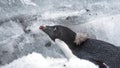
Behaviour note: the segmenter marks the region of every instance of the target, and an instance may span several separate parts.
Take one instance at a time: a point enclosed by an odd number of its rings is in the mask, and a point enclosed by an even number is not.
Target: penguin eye
[[[54,27],[53,31],[56,31],[57,29],[58,28]]]

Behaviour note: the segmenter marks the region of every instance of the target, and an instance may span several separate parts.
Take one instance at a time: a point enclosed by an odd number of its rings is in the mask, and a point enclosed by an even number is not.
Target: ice
[[[35,3],[30,0],[21,0],[22,3],[27,5],[36,6],[37,6]]]
[[[42,15],[43,19],[55,19],[61,17],[76,16],[78,16],[86,12],[85,10],[80,10],[82,11],[60,11],[50,12],[46,12],[43,14]]]

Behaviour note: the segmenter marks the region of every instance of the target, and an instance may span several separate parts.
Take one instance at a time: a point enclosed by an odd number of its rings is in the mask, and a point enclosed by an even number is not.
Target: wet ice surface
[[[5,64],[10,63],[14,60],[19,61],[15,59],[17,59],[27,55],[33,52],[37,52],[43,55],[43,57],[63,58],[65,58],[64,54],[63,54],[59,48],[60,47],[55,46],[54,44],[47,35],[40,30],[38,29],[40,25],[53,25],[58,24],[66,26],[70,28],[76,32],[76,33],[83,32],[87,33],[89,34],[91,38],[95,38],[109,42],[117,46],[120,46],[120,41],[119,43],[120,37],[120,22],[119,24],[120,18],[120,7],[119,9],[120,4],[119,0],[114,1],[110,0],[99,0],[101,1],[95,0],[80,0],[82,1],[76,0],[43,0],[1,0],[0,3],[0,65],[4,65]]]

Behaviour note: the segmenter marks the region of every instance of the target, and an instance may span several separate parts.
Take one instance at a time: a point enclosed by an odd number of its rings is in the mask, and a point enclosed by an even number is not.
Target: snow
[[[41,55],[41,54],[33,52],[32,54],[28,54],[28,55],[18,59],[14,61],[8,65],[3,66],[0,68],[60,68],[60,66],[63,66],[60,64],[64,62],[65,64],[66,60],[60,59],[46,58]],[[55,62],[58,61],[59,60],[59,62]],[[59,67],[57,66],[58,64],[59,66]],[[55,65],[56,65],[56,66],[55,67]]]
[[[41,55],[41,54],[33,52],[32,54],[28,54],[28,55],[18,59],[14,61],[8,65],[1,66],[1,68],[74,68],[79,67],[86,68],[87,65],[87,67],[91,68],[95,68],[93,65],[93,67],[89,67],[90,66],[86,64],[85,65],[86,61],[77,59],[73,58],[75,59],[71,59],[69,62],[67,59],[63,58],[52,58],[48,57],[46,58]],[[82,61],[81,65],[80,63],[79,60],[80,61]],[[85,67],[83,67],[84,65]],[[97,68],[99,67],[95,67]]]
[[[74,68],[78,67],[87,68],[98,68],[98,67],[88,61],[77,59],[79,58],[71,58],[69,61],[65,58],[56,58],[48,57],[46,58],[41,55],[41,54],[33,52],[32,54],[28,54],[28,55],[13,61],[13,62],[8,65],[1,66],[0,68]]]

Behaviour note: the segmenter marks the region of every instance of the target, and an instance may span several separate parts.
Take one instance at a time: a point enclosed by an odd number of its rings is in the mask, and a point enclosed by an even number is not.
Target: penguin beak
[[[42,30],[46,28],[46,26],[40,26],[40,27],[38,28]]]

